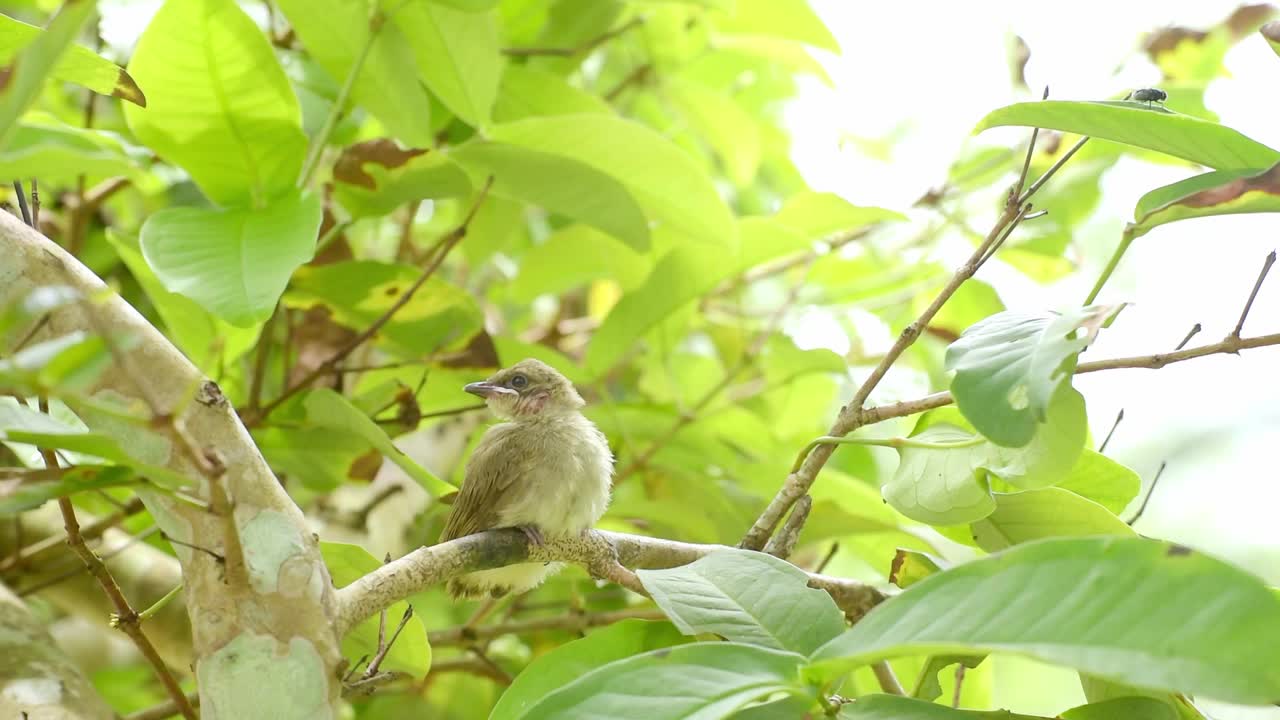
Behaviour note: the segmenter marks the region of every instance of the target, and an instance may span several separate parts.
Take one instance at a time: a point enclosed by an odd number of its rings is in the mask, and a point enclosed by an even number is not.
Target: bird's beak
[[[486,399],[500,394],[515,393],[512,390],[486,381],[470,383],[464,386],[464,390],[468,393],[482,397]]]

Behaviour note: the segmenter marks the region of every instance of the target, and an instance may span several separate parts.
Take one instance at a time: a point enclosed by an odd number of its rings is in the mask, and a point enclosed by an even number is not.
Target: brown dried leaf
[[[365,163],[375,163],[389,169],[398,168],[418,156],[425,154],[430,150],[423,148],[401,149],[394,140],[388,138],[380,138],[354,144],[345,149],[334,165],[333,175],[336,180],[371,190],[377,190],[376,180],[364,170]]]

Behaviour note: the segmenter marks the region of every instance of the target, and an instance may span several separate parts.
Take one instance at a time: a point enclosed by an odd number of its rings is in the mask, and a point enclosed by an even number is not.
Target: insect
[[[1154,103],[1163,103],[1167,98],[1167,93],[1161,89],[1155,88],[1143,88],[1132,91],[1126,96],[1125,100],[1132,100],[1138,102],[1143,102],[1150,106]]]

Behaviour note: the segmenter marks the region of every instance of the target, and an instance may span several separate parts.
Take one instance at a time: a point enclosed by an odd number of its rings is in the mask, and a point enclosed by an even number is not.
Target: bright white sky
[[[1030,98],[1012,91],[1006,57],[1009,32],[1023,36],[1032,51],[1026,78],[1036,94],[1047,83],[1056,99],[1093,99],[1159,83],[1159,71],[1133,52],[1143,32],[1171,24],[1205,29],[1226,17],[1238,4],[1222,0],[1164,0],[1158,2],[999,0],[971,4],[929,0],[901,4],[814,0],[844,50],[842,58],[823,58],[837,87],[808,84],[792,113],[796,160],[814,188],[837,192],[853,202],[905,210],[928,188],[943,181],[948,166],[980,118],[995,107]],[[1158,371],[1131,370],[1085,375],[1075,381],[1088,400],[1093,433],[1101,439],[1122,406],[1127,414],[1108,452],[1150,480],[1162,460],[1170,463],[1138,529],[1147,534],[1182,541],[1229,558],[1280,585],[1280,469],[1275,450],[1280,442],[1280,349],[1271,348],[1187,362]],[[1193,343],[1218,341],[1232,329],[1266,253],[1280,246],[1280,215],[1254,215],[1186,222],[1160,228],[1136,242],[1101,299],[1135,302],[1086,354],[1092,359],[1172,350],[1196,321],[1205,329]],[[1256,36],[1244,41],[1226,57],[1230,75],[1211,86],[1206,101],[1225,123],[1272,147],[1280,147],[1273,90],[1280,79],[1280,59]],[[1085,229],[1084,247],[1107,249],[1087,261],[1100,268],[1142,192],[1191,175],[1195,171],[1124,161],[1105,177],[1103,207]],[[1096,277],[1096,268],[1076,282],[1045,290],[1012,279],[997,266],[983,273],[1011,308],[1034,309],[1079,303]],[[1278,267],[1253,307],[1244,335],[1280,332],[1280,271]],[[902,134],[887,162],[862,156],[855,145],[839,146],[841,132],[871,139]],[[1242,711],[1214,706],[1214,718],[1280,718],[1280,710]],[[1063,708],[1024,697],[1020,710],[1053,712]],[[1020,142],[1026,131],[1012,130],[991,137]],[[808,330],[815,343],[825,328],[816,321]]]

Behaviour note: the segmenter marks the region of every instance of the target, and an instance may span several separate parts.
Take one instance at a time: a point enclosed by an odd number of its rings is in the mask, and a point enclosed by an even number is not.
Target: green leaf
[[[509,287],[512,299],[521,302],[530,302],[540,295],[561,293],[596,279],[608,279],[616,282],[625,290],[634,289],[644,278],[650,266],[648,259],[613,237],[581,224],[574,224],[557,231],[540,244],[529,250],[521,259],[517,276]]]
[[[499,699],[489,715],[489,720],[515,720],[526,717],[529,709],[542,698],[588,673],[611,662],[652,650],[684,643],[685,639],[668,623],[632,619],[590,632],[587,636],[562,645],[538,657],[521,671]]]
[[[99,467],[85,465],[68,469],[55,480],[28,482],[21,478],[6,479],[0,474],[0,517],[11,517],[39,507],[49,500],[87,491],[143,484],[146,482],[128,468],[119,466]]]
[[[1221,215],[1272,212],[1280,212],[1280,162],[1265,170],[1251,169],[1210,172],[1155,189],[1147,193],[1139,200],[1135,209],[1135,221],[1126,229],[1133,238],[1142,236],[1157,226],[1180,220]]]
[[[139,148],[127,146],[112,134],[105,131],[76,128],[62,123],[51,117],[34,119],[29,112],[25,119],[18,124],[4,150],[0,152],[0,179],[21,179],[35,177],[51,185],[62,182],[73,185],[80,174],[95,178],[125,174],[136,181],[143,176],[133,155]]]
[[[1041,101],[1019,103],[992,111],[979,124],[975,132],[998,126],[1038,127],[1080,134],[1152,150],[1220,170],[1260,168],[1270,166],[1280,161],[1280,152],[1253,140],[1231,128],[1175,112],[1162,107],[1147,107],[1145,103],[1129,101]]]
[[[776,223],[806,238],[813,240],[823,239],[836,234],[850,233],[883,222],[905,221],[906,217],[898,212],[877,207],[855,206],[836,194],[804,190],[789,197],[780,209],[772,218]]]
[[[487,126],[498,89],[502,66],[497,30],[492,13],[468,12],[432,2],[390,3],[396,7],[392,20],[406,36],[413,39],[412,46],[419,75],[434,95],[457,116],[474,127]]]
[[[10,358],[0,359],[0,380],[10,391],[17,390],[33,395],[48,392],[51,388],[63,392],[85,391],[106,367],[110,365],[110,355],[106,344],[101,337],[88,335],[79,330],[25,347]]]
[[[430,121],[431,104],[429,95],[415,74],[405,70],[414,66],[414,53],[410,40],[394,23],[382,23],[351,91],[355,102],[369,111],[398,139],[412,146],[427,147],[434,145]],[[339,85],[344,82],[370,39],[368,0],[281,0],[276,3],[312,57]]]
[[[82,1],[65,3],[49,23],[19,54],[0,61],[0,73],[5,79],[0,85],[0,150],[4,150],[18,124],[18,120],[39,95],[49,77],[56,72],[62,59],[74,45],[74,39],[96,7],[96,2]],[[6,44],[7,36],[0,36],[0,47]]]
[[[1061,716],[1064,720],[1112,720],[1118,718],[1129,720],[1178,720],[1178,713],[1167,704],[1156,699],[1144,697],[1126,697],[1080,706],[1063,712]]]
[[[254,442],[275,471],[299,481],[305,486],[317,492],[328,492],[358,477],[353,471],[369,452],[370,443],[360,436],[347,431],[322,427],[271,427],[253,430]],[[368,478],[359,478],[362,482]]]
[[[803,655],[736,643],[718,642],[692,644],[656,650],[599,667],[546,696],[521,717],[566,720],[712,720],[724,717],[751,702],[778,692],[797,694],[807,692],[799,682],[799,671],[804,662]]]
[[[593,167],[623,184],[640,203],[650,217],[693,239],[723,247],[732,245],[736,235],[732,216],[705,172],[692,158],[666,138],[635,122],[604,114],[574,114],[531,118],[494,126],[489,133],[493,140],[521,146],[539,152],[566,157]]]
[[[409,619],[386,655],[381,666],[383,670],[404,672],[416,678],[425,677],[432,662],[432,650],[429,644],[426,628],[418,614]],[[333,542],[320,542],[320,549],[335,587],[342,588],[383,565],[365,549],[357,545]],[[342,651],[345,658],[353,663],[363,656],[372,658],[378,651],[379,617],[375,615],[357,624],[342,640]],[[400,601],[390,606],[386,612],[386,637],[389,638],[410,606],[408,602]]]
[[[383,216],[411,201],[464,196],[471,194],[472,186],[466,172],[445,154],[425,149],[401,149],[391,139],[382,138],[357,143],[345,149],[333,167],[334,196],[356,218]]]
[[[1243,704],[1266,704],[1280,699],[1280,600],[1252,575],[1188,548],[1140,538],[1073,538],[1031,542],[933,576],[877,606],[852,629],[813,654],[819,670],[831,676],[880,659],[920,653],[1011,653],[1062,665],[1143,688],[1180,691]]]
[[[328,308],[336,322],[361,331],[384,314],[419,277],[423,271],[413,266],[361,260],[302,267],[298,272],[283,301],[291,307],[308,308],[321,303]],[[432,276],[379,332],[379,337],[390,341],[394,348],[412,357],[439,351],[443,346],[463,343],[482,328],[483,315],[474,298],[465,290]]]
[[[794,40],[835,53],[840,54],[840,45],[806,0],[735,0],[732,12],[717,23],[717,29],[723,32],[769,36]]]
[[[310,193],[281,197],[261,209],[232,208],[222,210],[176,207],[162,210],[150,216],[141,229],[140,245],[145,258],[167,290],[188,297],[227,322],[242,327],[267,320],[295,270],[313,256],[322,213],[319,199]]]
[[[494,179],[492,193],[536,205],[594,227],[619,239],[641,253],[649,249],[649,225],[641,208],[626,186],[609,175],[591,166],[570,158],[503,143],[470,143],[453,152],[452,157],[478,175],[492,175]]]
[[[1011,713],[1007,711],[983,711],[961,710],[916,699],[882,694],[871,694],[859,698],[853,702],[842,706],[837,716],[838,720],[1050,720],[1047,718]]]
[[[1100,535],[1133,536],[1135,532],[1116,516],[1100,505],[1064,489],[1053,487],[1010,494],[995,494],[996,508],[990,515],[974,524],[972,529],[974,537],[980,547],[988,552],[995,552],[1017,544],[1044,538],[1055,537]]]
[[[1113,307],[1093,306],[1073,309],[1060,314],[1007,311],[990,317],[969,328],[946,351],[946,368],[956,372],[950,388],[958,407],[979,432],[996,444],[1008,447],[1023,447],[1035,436],[1037,423],[1044,423],[1050,401],[1061,386],[1069,385],[1078,353],[1087,346],[1096,330],[1112,313]],[[1089,330],[1085,337],[1072,337],[1081,326]]]
[[[445,482],[409,457],[395,446],[384,430],[343,396],[327,387],[309,391],[304,401],[308,423],[314,426],[349,433],[361,438],[395,464],[416,481],[434,498],[455,491],[457,488]]]
[[[670,83],[666,89],[671,100],[678,104],[693,129],[712,147],[723,163],[726,175],[737,186],[748,186],[756,175],[761,162],[762,146],[761,132],[757,120],[731,97],[698,83],[686,81]]]
[[[841,633],[846,628],[842,613],[827,593],[807,586],[807,575],[797,567],[767,554],[743,550],[723,550],[686,565],[662,570],[638,570],[637,575],[654,600],[684,634],[715,633],[731,641],[808,654]]]
[[[1097,452],[1085,449],[1067,476],[1058,486],[1099,504],[1114,514],[1120,514],[1138,494],[1141,487],[1141,480],[1135,471]]]
[[[469,12],[484,12],[492,9],[499,5],[499,0],[428,0],[437,4],[446,5],[461,10]]]
[[[928,657],[925,665],[919,673],[917,683],[910,695],[917,699],[933,701],[942,696],[943,691],[939,678],[942,672],[953,665],[962,666],[968,669],[977,668],[986,659],[986,655],[937,655]],[[956,682],[961,681],[958,676]]]
[[[591,113],[613,114],[612,108],[601,98],[572,85],[560,75],[529,66],[508,63],[504,70],[496,102],[493,109],[493,119],[497,122],[504,123],[534,116]]]
[[[904,589],[942,570],[943,562],[926,553],[899,548],[896,552],[891,565],[888,579],[890,583]]]
[[[146,100],[142,91],[125,70],[83,46],[72,44],[57,62],[48,75],[52,78],[81,85],[97,93],[117,97],[145,108]],[[0,66],[8,65],[21,50],[39,38],[44,31],[40,28],[0,14]]]
[[[996,507],[983,468],[990,458],[990,446],[985,443],[974,443],[975,436],[961,428],[940,422],[913,436],[914,441],[957,446],[943,449],[908,447],[900,448],[901,461],[894,476],[882,486],[883,497],[891,506],[911,519],[936,525],[944,525],[976,521],[990,514]]]
[[[125,118],[136,136],[165,159],[184,168],[209,198],[222,205],[249,204],[262,208],[272,197],[293,188],[301,168],[306,146],[298,101],[268,41],[250,18],[231,0],[189,0],[164,4],[143,33],[129,63],[130,72],[148,91],[148,107],[125,106]]]

